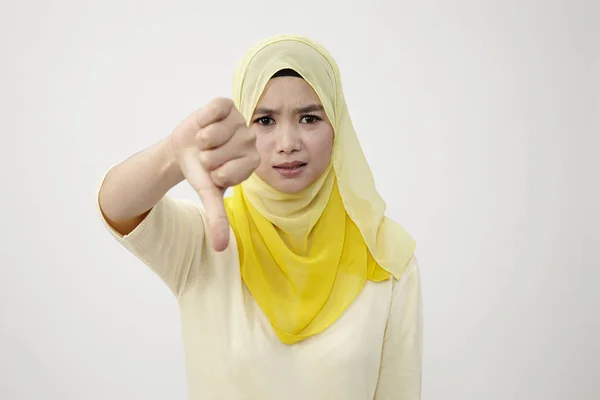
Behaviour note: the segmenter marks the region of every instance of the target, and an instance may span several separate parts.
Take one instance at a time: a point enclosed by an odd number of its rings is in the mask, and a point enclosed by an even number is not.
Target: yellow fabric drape
[[[316,92],[333,127],[335,138],[330,168],[315,182],[299,194],[280,193],[254,174],[234,190],[234,195],[226,200],[226,209],[238,242],[242,278],[282,342],[292,344],[323,331],[340,316],[361,291],[367,279],[377,281],[388,279],[390,274],[397,280],[413,254],[416,243],[402,227],[384,216],[385,204],[377,192],[372,175],[361,149],[344,100],[338,68],[330,54],[318,43],[297,35],[281,35],[261,41],[247,53],[238,66],[234,77],[233,100],[249,125],[258,101],[270,77],[281,69],[290,68],[298,72]]]

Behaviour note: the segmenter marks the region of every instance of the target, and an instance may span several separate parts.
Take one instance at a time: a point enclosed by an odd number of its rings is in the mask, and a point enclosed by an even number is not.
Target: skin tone
[[[258,176],[277,190],[287,193],[297,193],[309,186],[325,172],[331,158],[334,136],[333,129],[326,115],[318,96],[309,84],[301,78],[287,76],[270,79],[258,103],[251,121],[250,130],[256,135],[256,147],[260,157],[260,163],[255,172]]]
[[[208,222],[208,229],[213,249],[217,251],[225,250],[229,243],[229,223],[224,205],[223,196],[227,187],[234,186],[246,180],[259,165],[259,157],[255,146],[256,136],[247,128],[243,117],[230,99],[217,98],[187,117],[171,134],[170,141],[173,154],[183,176],[198,194],[204,206]]]
[[[318,96],[307,82],[298,77],[277,77],[269,81],[258,103],[249,127],[247,127],[243,117],[230,100],[218,98],[192,114],[177,127],[171,135],[171,147],[183,176],[197,192],[205,208],[208,221],[208,230],[214,249],[218,251],[224,250],[229,242],[229,226],[223,200],[225,189],[243,182],[254,172],[263,180],[278,190],[288,193],[296,193],[306,188],[324,173],[330,161],[334,137],[333,128],[328,120]]]
[[[330,161],[333,143],[333,130],[314,90],[301,78],[285,76],[274,78],[268,83],[249,126],[229,98],[217,98],[187,116],[167,138],[123,161],[109,172],[99,193],[100,208],[109,224],[123,236],[132,232],[148,214],[150,209],[173,187],[183,180],[187,180],[198,194],[204,206],[208,222],[207,230],[214,250],[221,251],[229,245],[229,224],[223,200],[225,189],[243,182],[254,172],[270,185],[283,192],[296,193],[307,187],[323,174]]]

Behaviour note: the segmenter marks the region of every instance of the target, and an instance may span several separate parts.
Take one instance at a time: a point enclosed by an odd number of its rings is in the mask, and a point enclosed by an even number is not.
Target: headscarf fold
[[[374,180],[359,143],[346,106],[337,65],[326,49],[316,42],[298,35],[280,35],[262,41],[250,49],[239,63],[234,77],[233,100],[249,126],[256,106],[268,82],[274,74],[283,69],[294,69],[315,90],[333,127],[335,138],[330,166],[320,178],[298,194],[281,193],[254,174],[234,190],[233,196],[226,199],[226,209],[238,243],[242,279],[268,319],[282,342],[292,344],[321,332],[339,318],[360,292],[367,280],[378,282],[394,277],[398,279],[414,253],[415,242],[401,226],[384,216],[385,204],[375,188]]]

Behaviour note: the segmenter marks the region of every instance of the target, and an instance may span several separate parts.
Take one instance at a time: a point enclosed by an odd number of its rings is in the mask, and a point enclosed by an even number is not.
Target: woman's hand
[[[256,138],[247,127],[244,119],[231,100],[224,98],[217,98],[189,115],[171,134],[171,143],[173,151],[183,175],[198,194],[206,211],[209,227],[208,231],[213,248],[217,251],[222,251],[229,245],[229,225],[223,199],[226,188],[239,184],[249,177],[259,165],[260,160],[255,145]]]

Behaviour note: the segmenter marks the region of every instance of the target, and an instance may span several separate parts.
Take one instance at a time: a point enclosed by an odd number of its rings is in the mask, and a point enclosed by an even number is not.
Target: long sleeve
[[[204,222],[204,214],[199,205],[187,200],[174,199],[165,195],[152,209],[143,221],[130,234],[122,236],[110,226],[102,214],[98,200],[97,205],[98,212],[106,227],[117,241],[142,261],[156,273],[175,295],[179,296],[198,275],[199,260],[204,259],[208,247],[205,243]]]
[[[413,257],[400,279],[394,283],[393,297],[385,333],[379,377],[375,396],[375,400],[419,400],[421,396],[422,352],[422,336],[423,332],[422,311],[422,296],[417,259]]]

